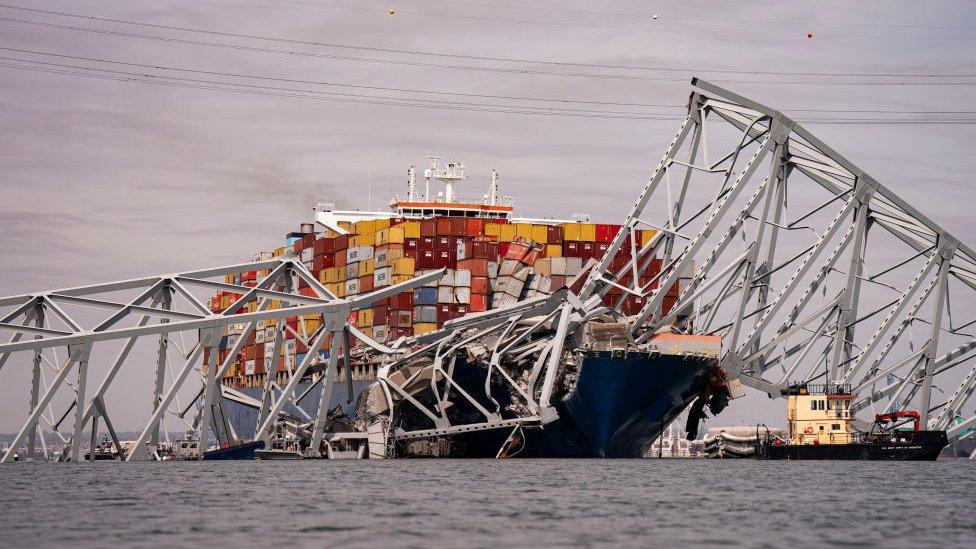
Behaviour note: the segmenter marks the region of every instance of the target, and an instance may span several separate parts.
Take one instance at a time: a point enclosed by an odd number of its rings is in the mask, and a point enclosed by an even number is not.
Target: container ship
[[[571,285],[591,260],[601,260],[622,226],[590,222],[587,215],[575,214],[568,219],[530,219],[514,217],[514,199],[498,195],[498,174],[492,169],[488,189],[478,200],[461,200],[458,190],[465,178],[464,164],[430,157],[422,191],[418,186],[414,167],[407,170],[407,196],[392,198],[389,211],[340,211],[327,202],[315,207],[315,221],[288,235],[281,248],[257,254],[257,260],[294,253],[319,281],[336,297],[349,297],[373,291],[434,270],[446,269],[439,281],[392,297],[351,313],[349,323],[379,343],[408,339],[439,330],[448,322],[557,292]],[[628,349],[625,344],[591,347],[575,356],[574,382],[557,401],[561,420],[538,430],[526,429],[510,442],[524,456],[641,457],[668,422],[715,383],[719,341],[702,341],[677,334],[661,334],[660,339],[671,337],[667,351]],[[224,379],[224,414],[240,440],[252,437],[269,387],[283,387],[308,350],[304,342],[322,323],[316,318],[288,319],[279,355],[274,357],[276,327],[272,319],[257,326]],[[331,403],[340,403],[331,414],[350,422],[363,413],[363,396],[377,389],[377,362],[357,359],[337,371]],[[509,433],[496,431],[456,437],[451,441],[415,441],[397,446],[399,456],[441,455],[495,457]],[[284,411],[297,425],[311,419],[320,397],[322,368],[311,368]],[[601,299],[625,315],[636,315],[644,305],[644,298],[612,287]],[[219,361],[224,361],[243,329],[243,325],[230,328],[222,337]],[[219,291],[209,303],[215,312],[223,311],[241,295]],[[228,283],[253,286],[268,272],[246,272],[227,279]],[[628,243],[612,259],[610,268],[617,271],[629,262],[632,247]],[[661,264],[652,262],[639,281],[652,289]],[[669,289],[662,312],[671,310],[683,281]],[[635,231],[638,248],[651,241],[655,230]],[[315,296],[311,288],[298,287],[302,294]],[[472,379],[484,378],[472,364]],[[321,351],[318,359],[324,364],[328,351]],[[410,418],[400,415],[396,420],[410,424]],[[678,348],[694,346],[693,353]],[[293,426],[290,433],[304,431]]]

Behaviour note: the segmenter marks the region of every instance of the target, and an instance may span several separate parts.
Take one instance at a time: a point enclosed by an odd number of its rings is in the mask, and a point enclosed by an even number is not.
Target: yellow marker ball
[[[390,8],[392,9],[389,9],[389,15],[391,15],[392,16],[396,14],[395,9]]]

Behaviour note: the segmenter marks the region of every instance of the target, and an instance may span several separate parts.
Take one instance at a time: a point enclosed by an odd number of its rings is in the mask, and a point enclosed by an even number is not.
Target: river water
[[[0,547],[205,547],[238,548],[277,545],[291,547],[479,547],[570,546],[665,547],[716,545],[752,547],[880,546],[889,547],[976,547],[976,462],[961,459],[924,463],[647,460],[417,460],[357,461],[26,464],[0,465]]]

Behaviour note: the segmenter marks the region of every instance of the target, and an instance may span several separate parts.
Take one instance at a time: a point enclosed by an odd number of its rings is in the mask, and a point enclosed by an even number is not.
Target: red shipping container
[[[437,268],[436,252],[432,250],[418,250],[418,256],[416,260],[417,268],[424,270]]]
[[[596,238],[596,242],[612,242],[622,226],[618,225],[606,224],[597,224],[595,228]]]
[[[373,326],[387,324],[388,320],[387,319],[389,312],[388,306],[385,304],[377,305],[372,308],[373,314]]]
[[[529,266],[533,266],[536,262],[544,256],[544,248],[542,249],[530,249],[521,260],[523,263]]]
[[[472,249],[473,243],[472,239],[465,237],[455,237],[456,245],[456,256],[458,260],[466,259],[472,256]]]
[[[313,248],[314,248],[314,254],[316,255],[329,253],[330,254],[335,253],[336,238],[320,238],[315,240]]]
[[[354,310],[349,313],[347,321],[354,326],[358,326],[358,320],[359,314],[358,310]]]
[[[467,220],[462,217],[452,217],[451,220],[451,235],[453,236],[460,237],[465,236],[467,229]]]
[[[408,310],[413,308],[413,292],[403,292],[395,295],[389,298],[389,308],[395,310]]]
[[[420,229],[420,233],[421,237],[432,237],[437,235],[437,223],[435,219],[425,219],[421,221]]]
[[[469,313],[469,306],[466,304],[457,304],[453,306],[455,309],[455,318],[459,318]]]
[[[455,306],[451,305],[442,304],[437,306],[437,324],[442,325],[446,322],[455,318],[456,318],[456,310]]]
[[[404,242],[404,249],[405,253],[409,251],[416,251],[418,248],[419,239],[415,238],[407,238]]]
[[[667,315],[675,305],[678,298],[667,296],[663,299],[662,308],[662,314]]]
[[[484,294],[476,294],[472,293],[471,297],[470,310],[472,312],[482,312],[488,310],[488,296]]]
[[[489,278],[486,276],[472,276],[471,281],[471,292],[472,296],[478,294],[487,295],[489,290]]]
[[[524,258],[529,251],[529,247],[521,243],[513,242],[508,247],[504,257],[511,260],[520,261]]]
[[[584,265],[586,260],[590,259],[594,257],[594,244],[590,242],[580,242],[578,256],[584,259]]]
[[[335,254],[329,253],[313,257],[313,270],[316,274],[320,271],[335,266]]]
[[[593,258],[598,260],[603,258],[603,257],[609,249],[611,243],[603,242],[598,242],[593,244]]]
[[[436,249],[436,244],[437,237],[421,237],[418,242],[417,249],[421,251],[426,251],[428,250],[432,251]]]
[[[547,226],[547,244],[561,244],[563,240],[563,228],[560,226]]]
[[[511,243],[499,242],[498,245],[498,252],[497,257],[500,258],[507,256],[508,250]]]
[[[451,218],[447,217],[437,217],[436,220],[436,236],[451,236],[452,225],[451,222]]]
[[[334,248],[336,252],[348,249],[350,237],[355,235],[342,235],[335,238]]]
[[[472,277],[488,277],[488,259],[465,259],[463,260],[458,260],[456,268],[470,271]]]
[[[373,275],[367,275],[359,277],[359,292],[360,294],[373,291],[374,287],[374,279]]]
[[[563,244],[563,257],[580,257],[579,243],[575,241],[565,241]]]
[[[471,237],[481,236],[484,231],[484,219],[467,219],[465,235]]]
[[[456,252],[452,251],[439,251],[435,253],[435,268],[447,268],[452,269],[456,268]]]
[[[347,262],[346,259],[347,255],[347,251],[345,249],[337,251],[334,255],[334,267],[345,267]]]
[[[439,236],[434,239],[434,249],[437,251],[456,251],[456,238],[449,236]]]

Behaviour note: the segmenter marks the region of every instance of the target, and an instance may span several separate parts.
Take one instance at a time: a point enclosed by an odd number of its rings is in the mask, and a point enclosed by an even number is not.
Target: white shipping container
[[[303,248],[300,253],[300,260],[303,262],[309,262],[313,260],[314,248]]]
[[[455,270],[455,287],[465,287],[470,288],[471,284],[471,270]]]
[[[495,278],[498,276],[499,268],[498,263],[494,261],[490,261],[488,264],[488,276],[491,278]]]
[[[255,334],[255,343],[259,343],[263,344],[265,341],[265,335],[264,331],[256,331]]]
[[[432,305],[427,305],[421,306],[414,307],[414,317],[413,319],[415,323],[436,323],[437,319],[437,307]]]
[[[245,366],[244,371],[245,375],[251,375],[255,374],[255,360],[245,360]]]
[[[381,268],[377,268],[374,272],[373,280],[374,282],[374,288],[384,287],[390,285],[392,278],[392,267],[385,267]]]
[[[447,286],[442,286],[438,287],[437,296],[438,303],[443,304],[454,304],[454,288]]]
[[[387,326],[383,325],[373,326],[373,339],[383,342],[387,339],[388,333]]]
[[[438,286],[446,286],[451,287],[455,286],[455,270],[451,269],[447,269],[444,275],[438,282]]]
[[[346,294],[351,295],[358,294],[359,290],[359,282],[358,278],[354,278],[346,281]]]
[[[556,258],[550,258],[550,273],[540,273],[543,274],[548,274],[558,276],[566,276],[568,272],[567,267],[567,258],[561,257]]]
[[[277,337],[277,331],[275,327],[270,327],[265,329],[265,341],[267,342],[271,341],[272,343]]]
[[[464,287],[459,287],[454,289],[454,295],[456,303],[465,304],[471,304],[471,289]]]
[[[294,370],[296,366],[296,354],[287,354],[285,358],[285,362],[288,369]]]
[[[264,330],[266,327],[266,320],[261,319],[263,320],[260,320],[256,321],[255,325],[255,329],[260,330]]]
[[[577,274],[582,270],[583,262],[582,258],[574,257],[563,258],[566,260],[566,276],[573,276]]]
[[[294,355],[296,351],[296,341],[293,339],[286,339],[284,343],[284,347],[287,354],[291,354]]]

